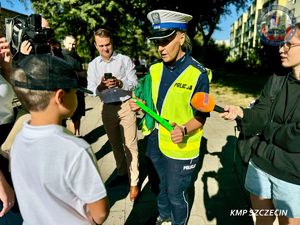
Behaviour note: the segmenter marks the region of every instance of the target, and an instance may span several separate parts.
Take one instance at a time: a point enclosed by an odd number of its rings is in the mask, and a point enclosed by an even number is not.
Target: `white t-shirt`
[[[13,122],[14,118],[14,115],[12,103],[14,96],[14,92],[11,86],[5,79],[1,74],[0,76],[0,125],[9,123]]]
[[[72,135],[63,127],[58,125],[32,126],[25,122],[23,128],[16,137],[11,150],[11,169],[13,182],[21,213],[24,220],[24,225],[86,225],[90,224],[87,219],[86,212],[86,204],[94,202],[103,198],[106,196],[106,190],[100,176],[94,155],[88,143]]]

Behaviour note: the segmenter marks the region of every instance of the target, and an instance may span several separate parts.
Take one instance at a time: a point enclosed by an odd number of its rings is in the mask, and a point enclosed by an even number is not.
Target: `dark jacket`
[[[261,134],[260,140],[252,146],[255,151],[252,160],[262,170],[275,177],[285,181],[300,185],[300,102],[300,81],[295,79],[291,74],[289,76],[281,89],[274,102],[272,103],[270,96],[270,91],[275,74],[274,74],[267,82],[262,91],[258,103],[251,109],[244,109],[244,117],[241,123],[242,131],[247,135]],[[274,115],[273,120],[271,120],[272,116],[272,112]]]
[[[82,65],[82,61],[80,57],[76,52],[72,51],[70,51],[63,49],[62,52],[62,54],[64,58],[75,70],[75,71],[79,72],[83,70]]]
[[[78,78],[80,87],[81,86],[86,87],[87,82],[86,77],[87,76],[80,76],[83,72],[82,64],[80,56],[75,52],[71,52],[64,49],[61,52],[64,59],[66,61],[72,66],[77,73]],[[74,113],[71,118],[73,121],[80,120],[81,116],[85,116],[85,104],[84,93],[78,91],[77,94],[78,105],[75,112]]]

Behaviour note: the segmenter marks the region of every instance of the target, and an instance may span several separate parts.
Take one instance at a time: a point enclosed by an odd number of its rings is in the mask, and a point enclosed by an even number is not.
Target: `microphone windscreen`
[[[213,97],[208,94],[204,92],[198,92],[196,93],[195,93],[191,100],[191,105],[197,110],[201,112],[212,112],[214,109],[215,105],[215,101]]]

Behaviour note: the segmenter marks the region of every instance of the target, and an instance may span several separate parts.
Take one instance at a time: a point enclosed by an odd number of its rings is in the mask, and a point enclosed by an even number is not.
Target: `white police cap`
[[[166,10],[156,10],[149,12],[147,15],[148,21],[149,19],[152,24],[152,36],[148,38],[151,40],[155,39],[159,39],[166,38],[172,35],[178,30],[186,31],[188,22],[193,18],[192,16],[184,13],[174,11]]]

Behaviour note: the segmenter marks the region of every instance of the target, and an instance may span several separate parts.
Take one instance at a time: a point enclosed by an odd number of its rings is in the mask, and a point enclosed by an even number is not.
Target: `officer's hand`
[[[138,99],[132,99],[134,98],[130,99],[129,100],[129,105],[132,111],[136,112],[140,110],[140,107],[136,104],[136,100]]]
[[[174,128],[171,132],[171,139],[175,145],[176,144],[182,143],[184,136],[184,131],[182,127],[177,125],[176,123],[171,123],[171,124]]]

